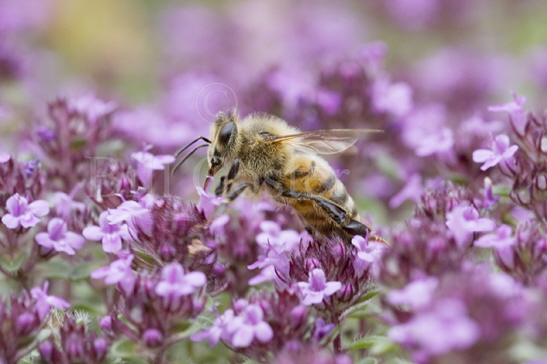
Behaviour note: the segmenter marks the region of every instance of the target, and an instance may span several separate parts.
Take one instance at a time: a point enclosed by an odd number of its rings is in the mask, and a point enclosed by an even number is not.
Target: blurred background
[[[196,136],[206,135],[216,112],[236,107],[242,116],[258,111],[273,113],[306,130],[339,127],[384,129],[386,134],[368,138],[342,159],[332,161],[338,174],[351,189],[397,208],[406,198],[395,195],[417,174],[434,178],[449,164],[452,171],[470,169],[470,134],[477,135],[499,131],[498,120],[506,117],[486,110],[490,106],[512,101],[511,91],[527,97],[527,108],[543,108],[547,87],[547,3],[539,0],[456,0],[373,0],[369,1],[275,0],[181,1],[137,0],[0,0],[0,148],[5,152],[22,153],[25,130],[47,118],[46,105],[58,97],[83,97],[117,103],[113,124],[117,132],[132,152],[149,143],[155,147],[154,152],[170,154]],[[190,166],[183,174],[193,173]]]

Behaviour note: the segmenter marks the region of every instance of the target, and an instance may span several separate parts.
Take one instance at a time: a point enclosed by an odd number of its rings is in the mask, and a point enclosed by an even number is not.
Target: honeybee
[[[240,123],[234,111],[223,113],[219,113],[211,127],[210,140],[204,137],[198,138],[177,152],[174,156],[178,156],[198,140],[202,140],[206,143],[197,147],[172,170],[174,171],[192,154],[199,148],[208,146],[207,157],[209,167],[208,176],[213,177],[223,166],[231,166],[227,176],[222,177],[214,193],[225,196],[226,203],[234,200],[246,190],[250,190],[254,194],[266,193],[275,203],[293,206],[309,231],[319,233],[325,236],[338,236],[349,243],[354,235],[369,235],[369,239],[386,242],[381,238],[371,233],[371,228],[361,222],[354,201],[327,161],[318,155],[338,153],[352,146],[357,140],[360,133],[379,130],[347,129],[339,129],[302,132],[278,117],[264,114],[254,114],[247,117]]]

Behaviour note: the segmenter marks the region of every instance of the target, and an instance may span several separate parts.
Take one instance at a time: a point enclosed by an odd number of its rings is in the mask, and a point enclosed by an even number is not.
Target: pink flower
[[[500,134],[493,139],[492,148],[490,149],[478,149],[473,152],[473,161],[479,163],[485,163],[481,166],[481,170],[485,170],[496,165],[502,161],[506,160],[512,157],[518,149],[517,145],[509,146],[510,142],[508,137],[504,134]]]
[[[479,218],[479,212],[471,205],[463,204],[458,206],[457,206],[447,214],[447,218],[446,225],[452,233],[458,245],[462,246],[473,232],[482,232],[494,230],[495,226],[493,221],[487,218]]]
[[[48,224],[48,232],[41,232],[36,235],[35,239],[38,244],[48,248],[52,248],[59,252],[64,252],[70,255],[75,255],[75,249],[80,249],[83,245],[85,241],[82,236],[73,232],[67,231],[67,225],[61,218],[52,218]]]
[[[324,298],[333,294],[341,289],[341,283],[336,281],[327,282],[324,271],[317,268],[312,270],[309,275],[309,282],[299,282],[297,283],[303,296],[302,304],[308,306],[314,304],[321,303]]]
[[[175,162],[175,157],[171,155],[160,155],[156,156],[152,154],[145,151],[134,153],[130,156],[137,161],[137,175],[141,182],[146,185],[150,182],[152,175],[153,170],[165,170],[165,164],[169,164]]]
[[[14,229],[20,226],[24,228],[33,227],[41,221],[37,217],[46,216],[49,212],[49,207],[47,202],[42,200],[37,200],[29,204],[26,198],[16,193],[7,200],[6,205],[7,213],[2,218],[2,222],[10,229]]]
[[[92,241],[102,241],[103,250],[108,253],[116,253],[120,251],[122,247],[122,240],[131,240],[127,225],[119,223],[109,223],[108,218],[109,212],[105,211],[101,213],[99,220],[99,226],[89,226],[84,229],[82,233],[85,238]]]
[[[59,309],[64,309],[70,307],[70,304],[63,299],[59,298],[59,297],[47,295],[49,285],[49,281],[46,281],[43,288],[39,287],[35,287],[31,289],[31,293],[32,297],[36,299],[37,303],[36,307],[40,319],[43,320],[50,310],[52,306]]]

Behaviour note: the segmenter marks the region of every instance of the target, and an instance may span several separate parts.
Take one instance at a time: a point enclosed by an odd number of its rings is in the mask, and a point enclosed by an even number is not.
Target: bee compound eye
[[[225,146],[228,144],[232,135],[236,130],[236,126],[234,123],[230,122],[222,127],[219,133],[219,135],[218,139],[219,143]]]

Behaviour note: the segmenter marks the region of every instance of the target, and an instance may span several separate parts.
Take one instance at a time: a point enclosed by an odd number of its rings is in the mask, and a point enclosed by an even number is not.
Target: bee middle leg
[[[309,200],[313,201],[318,204],[325,213],[339,226],[347,233],[352,236],[357,235],[366,236],[372,233],[371,229],[363,223],[351,218],[350,214],[344,209],[342,207],[327,199],[319,196],[312,195],[283,188],[281,183],[270,178],[266,178],[265,182],[273,188],[284,197]],[[372,235],[373,239],[378,237]]]
[[[221,177],[220,182],[215,191],[215,196],[220,196],[230,192],[234,181],[239,171],[240,163],[239,159],[236,158],[232,164],[229,171],[227,175]]]

